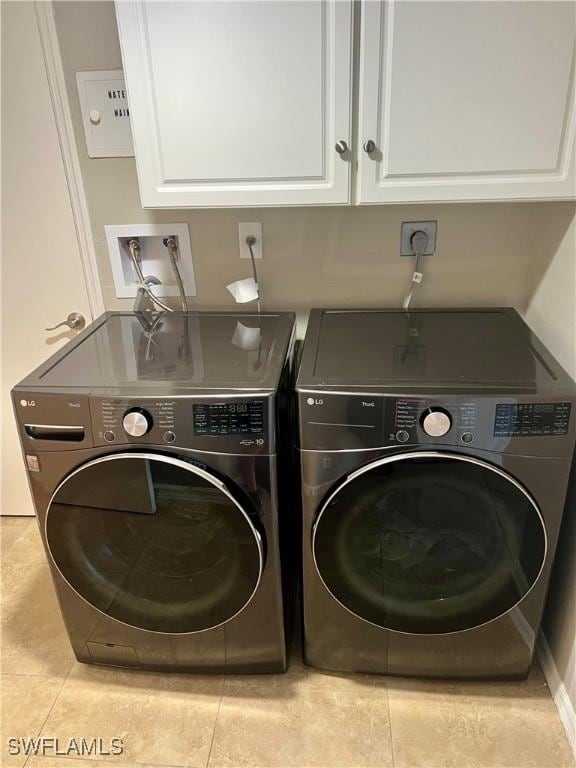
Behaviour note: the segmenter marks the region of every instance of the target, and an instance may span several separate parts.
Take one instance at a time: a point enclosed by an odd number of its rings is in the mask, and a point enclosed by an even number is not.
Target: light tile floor
[[[334,676],[317,673],[305,667],[296,654],[288,674],[266,677],[208,677],[123,671],[82,665],[74,661],[59,612],[35,520],[0,518],[1,584],[2,768],[166,768],[170,766],[200,768],[361,768],[372,766],[411,768],[562,768],[576,765],[541,672],[536,666],[526,683],[455,684],[363,676]],[[123,738],[124,755],[99,758],[9,756],[6,743],[9,737],[55,736],[66,742],[71,738]]]

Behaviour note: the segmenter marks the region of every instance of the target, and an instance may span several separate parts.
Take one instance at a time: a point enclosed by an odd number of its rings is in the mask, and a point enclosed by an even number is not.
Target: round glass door
[[[135,627],[163,633],[191,633],[216,627],[231,619],[247,605],[257,588],[263,568],[263,544],[253,516],[230,489],[210,473],[183,460],[168,456],[132,453],[111,455],[87,463],[64,480],[53,495],[46,518],[46,532],[48,547],[55,564],[64,578],[81,597],[108,616]]]
[[[383,628],[413,634],[443,634],[477,627],[506,613],[524,597],[536,581],[543,566],[546,550],[545,528],[537,505],[520,484],[501,470],[479,460],[455,454],[421,452],[392,456],[371,464],[350,475],[329,496],[320,510],[313,529],[313,554],[318,572],[330,593],[353,614]]]

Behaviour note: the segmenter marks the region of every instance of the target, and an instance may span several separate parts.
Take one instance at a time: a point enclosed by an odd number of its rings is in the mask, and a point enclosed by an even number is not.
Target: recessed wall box
[[[125,225],[105,225],[105,231],[117,298],[132,298],[136,296],[138,279],[132,262],[128,243],[133,237],[139,241],[141,265],[144,276],[156,276],[162,283],[154,288],[155,295],[159,297],[179,296],[178,288],[164,241],[167,237],[174,236],[178,247],[177,262],[187,296],[196,296],[196,287],[188,226],[184,224],[127,224]]]

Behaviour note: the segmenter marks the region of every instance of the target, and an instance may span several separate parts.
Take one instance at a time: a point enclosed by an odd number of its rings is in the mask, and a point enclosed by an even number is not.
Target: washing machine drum
[[[318,572],[329,592],[347,609],[360,618],[387,629],[416,634],[441,634],[466,630],[487,623],[510,611],[530,590],[540,575],[546,552],[545,525],[535,501],[521,485],[502,470],[484,462],[463,455],[420,452],[389,457],[361,468],[337,485],[320,509],[313,530],[313,553]]]
[[[249,603],[259,584],[263,567],[263,537],[248,499],[210,472],[183,459],[155,454],[126,453],[103,457],[87,463],[64,480],[53,495],[46,518],[46,540],[53,562],[72,589],[101,612],[130,626],[162,633],[190,633],[210,629],[229,621]]]

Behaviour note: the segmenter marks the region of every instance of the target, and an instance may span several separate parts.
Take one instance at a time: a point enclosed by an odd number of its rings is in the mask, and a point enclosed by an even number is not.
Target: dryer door
[[[112,618],[131,626],[162,633],[189,633],[210,629],[229,621],[249,603],[259,584],[264,563],[263,542],[254,513],[248,507],[249,501],[209,472],[182,459],[159,454],[127,453],[107,456],[88,462],[66,478],[57,489],[50,502],[46,519],[46,538],[50,554],[57,568],[71,587],[90,604]]]
[[[538,578],[546,557],[546,534],[542,516],[533,498],[517,481],[500,469],[471,457],[450,453],[420,452],[387,457],[364,467],[348,476],[328,497],[320,509],[313,530],[312,549],[317,570],[327,589],[348,611],[373,624],[399,632],[419,634],[444,634],[469,629],[489,622],[509,611],[528,593]]]

